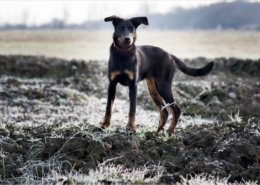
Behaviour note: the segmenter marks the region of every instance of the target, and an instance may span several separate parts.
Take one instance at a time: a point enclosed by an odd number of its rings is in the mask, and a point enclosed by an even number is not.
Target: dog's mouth
[[[125,44],[131,44],[132,40],[133,39],[127,38],[126,40],[126,38],[123,40]]]
[[[133,42],[133,39],[129,38],[131,39],[119,38],[118,39],[118,43],[121,48],[126,49],[132,46]]]
[[[131,41],[124,41],[124,45],[127,46],[131,45]]]
[[[124,41],[119,44],[123,46],[126,47],[131,46],[132,45],[132,41],[128,40],[130,41]]]

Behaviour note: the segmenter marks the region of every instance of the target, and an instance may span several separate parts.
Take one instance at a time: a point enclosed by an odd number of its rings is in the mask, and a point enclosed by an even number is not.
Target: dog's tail
[[[175,66],[183,72],[184,74],[195,77],[204,76],[208,74],[213,69],[214,63],[215,62],[211,62],[209,63],[205,66],[201,68],[197,68],[199,69],[189,67],[183,62],[175,56],[173,54],[172,57],[173,58],[175,62]]]

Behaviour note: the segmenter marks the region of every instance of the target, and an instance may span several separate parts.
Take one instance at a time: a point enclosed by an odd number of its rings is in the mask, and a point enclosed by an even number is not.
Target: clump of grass
[[[189,125],[199,125],[206,124],[214,122],[218,121],[217,120],[217,119],[213,117],[211,118],[205,119],[207,118],[203,118],[199,115],[194,115],[196,116],[181,116],[180,120],[177,126],[178,129],[178,127],[181,128],[185,128]]]
[[[230,176],[226,178],[221,178],[206,174],[201,174],[193,176],[190,175],[186,176],[186,178],[182,176],[181,175],[182,183],[177,183],[177,185],[187,184],[192,185],[257,185],[257,181],[245,181],[242,183],[235,182],[233,183],[229,183],[228,181],[230,177]]]
[[[146,167],[140,168],[126,169],[121,165],[116,166],[116,165],[111,164],[109,165],[104,165],[99,167],[95,169],[91,169],[87,175],[77,171],[72,171],[67,175],[63,175],[54,171],[43,181],[47,181],[50,183],[56,183],[58,178],[61,182],[68,181],[74,184],[80,183],[84,184],[88,184],[109,183],[157,183],[163,172],[163,170],[157,168],[157,170],[155,167],[156,173],[153,177],[147,177],[146,179],[145,175],[152,169],[150,169]]]
[[[239,114],[239,110],[234,116],[233,118],[232,114],[230,115],[229,116],[229,117],[232,122],[236,122],[240,123],[244,120],[243,119]]]
[[[115,131],[115,127],[111,127],[107,129],[103,129],[103,131],[101,132],[93,132],[93,129],[88,128],[84,128],[84,127],[80,129],[81,130],[77,132],[72,136],[75,137],[77,135],[81,135],[81,137],[85,137],[93,141],[100,142],[103,146],[103,139],[109,136],[111,136],[115,134],[115,132],[112,132],[112,130]]]
[[[0,179],[0,183],[3,184],[11,184],[15,183],[22,184],[41,184],[47,177],[47,180],[51,173],[52,174],[65,173],[63,167],[65,164],[70,166],[71,170],[72,169],[72,165],[69,161],[65,160],[62,160],[63,156],[62,151],[64,147],[69,140],[68,140],[64,144],[61,149],[52,156],[43,162],[38,156],[45,149],[44,144],[39,140],[41,139],[36,139],[30,138],[32,139],[28,140],[30,146],[28,150],[26,155],[27,159],[26,161],[21,168],[16,169],[21,172],[22,175],[19,177],[15,177],[7,179]],[[3,159],[3,165],[5,156],[1,149],[0,155]],[[21,163],[24,161],[20,159],[16,159]]]
[[[0,126],[0,130],[6,130],[6,124],[3,124],[1,121]]]

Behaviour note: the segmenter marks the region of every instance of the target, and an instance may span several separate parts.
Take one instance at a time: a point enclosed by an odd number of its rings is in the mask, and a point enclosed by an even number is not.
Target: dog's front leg
[[[129,114],[128,123],[126,127],[128,130],[132,130],[135,131],[135,121],[136,105],[136,100],[137,86],[136,82],[134,82],[129,85],[129,93],[130,107]]]
[[[112,109],[116,93],[116,87],[117,83],[112,81],[111,81],[108,88],[108,94],[107,103],[105,116],[103,122],[101,126],[101,128],[109,127],[110,126],[110,122],[112,113]]]

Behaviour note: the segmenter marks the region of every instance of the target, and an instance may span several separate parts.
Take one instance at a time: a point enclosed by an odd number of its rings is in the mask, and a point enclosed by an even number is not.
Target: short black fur
[[[177,105],[173,97],[171,88],[175,70],[175,66],[186,74],[194,77],[207,75],[213,68],[215,62],[211,62],[202,68],[197,69],[189,67],[175,56],[170,54],[158,47],[146,45],[144,46],[135,46],[136,36],[136,29],[141,24],[149,25],[147,17],[136,17],[129,19],[124,19],[116,16],[106,17],[105,22],[112,21],[114,27],[113,42],[110,48],[110,56],[108,64],[108,74],[109,82],[106,112],[101,128],[104,128],[110,126],[110,120],[111,120],[113,103],[115,98],[117,84],[120,83],[121,85],[129,87],[129,92],[130,106],[128,123],[126,128],[135,131],[136,94],[137,90],[137,83],[142,80],[146,80],[150,94],[160,113],[160,120],[158,128],[156,132],[158,132],[163,129],[168,117],[168,111],[160,108],[166,104],[169,104],[169,110],[171,111],[173,118],[171,123],[167,131],[170,134],[174,132],[180,116],[181,112],[180,108]]]

